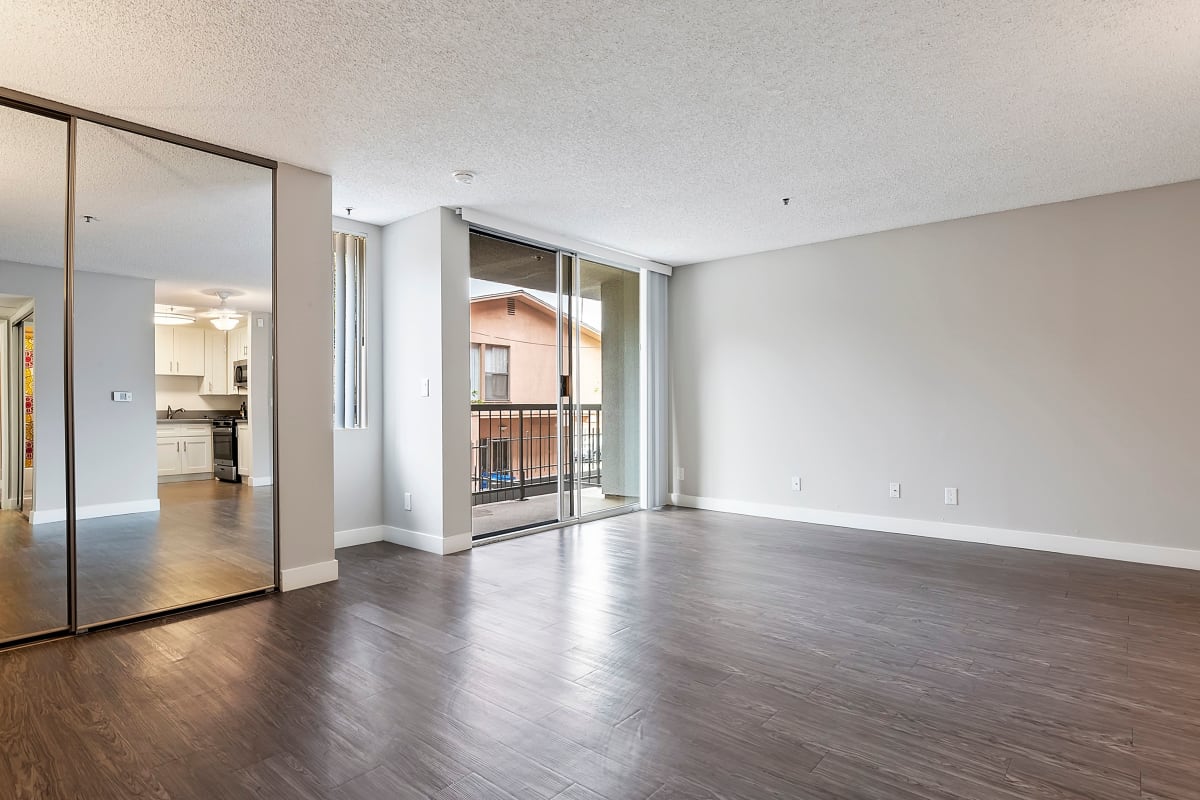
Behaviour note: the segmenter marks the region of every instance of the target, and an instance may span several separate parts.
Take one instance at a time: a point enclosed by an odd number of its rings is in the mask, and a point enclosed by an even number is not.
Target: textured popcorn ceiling
[[[270,170],[86,122],[78,123],[75,264],[78,270],[155,279],[155,296],[159,303],[207,308],[219,303],[206,289],[228,289],[238,293],[229,304],[238,309],[269,310],[271,306],[271,175]],[[65,190],[67,130],[64,122],[0,106],[0,260],[61,268],[64,262]]]
[[[800,2],[796,0],[615,2],[600,0],[416,0],[412,2],[172,2],[128,0],[85,2],[0,0],[0,84],[332,173],[336,208],[351,204],[356,218],[383,224],[436,205],[466,205],[667,262],[678,263],[1200,177],[1200,4],[1192,0],[1036,0]],[[479,172],[475,186],[457,186],[449,173],[463,167]]]

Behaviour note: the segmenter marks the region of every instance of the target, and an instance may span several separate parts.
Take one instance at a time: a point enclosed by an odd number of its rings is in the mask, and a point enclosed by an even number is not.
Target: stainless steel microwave
[[[234,361],[233,367],[234,373],[234,383],[236,388],[243,389],[248,389],[249,375],[249,369],[247,360]]]

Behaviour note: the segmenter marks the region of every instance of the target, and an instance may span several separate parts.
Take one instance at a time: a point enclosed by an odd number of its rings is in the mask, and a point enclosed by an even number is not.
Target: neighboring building
[[[470,314],[471,326],[471,403],[553,404],[557,401],[558,381],[556,326],[556,308],[522,289],[472,298]],[[601,404],[601,333],[587,324],[580,324],[580,401],[586,404]]]
[[[472,435],[472,490],[476,504],[511,498],[507,489],[512,483],[539,484],[548,492],[557,476],[558,418],[556,407],[559,381],[556,309],[527,291],[516,290],[472,298],[470,311]],[[584,405],[576,430],[579,452],[584,456],[586,477],[599,477],[601,379],[601,331],[580,323],[580,352],[579,391]],[[543,493],[535,488],[529,494]]]

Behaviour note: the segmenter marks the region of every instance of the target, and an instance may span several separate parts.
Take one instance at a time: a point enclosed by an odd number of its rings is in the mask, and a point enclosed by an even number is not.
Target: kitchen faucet
[[[185,412],[187,410],[182,408],[172,409],[168,404],[166,411],[166,418],[169,420],[173,419],[176,414]]]

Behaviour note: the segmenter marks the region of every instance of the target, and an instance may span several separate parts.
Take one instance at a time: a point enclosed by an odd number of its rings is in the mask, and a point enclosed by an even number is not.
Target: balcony
[[[602,410],[600,404],[582,405],[576,418],[567,416],[560,427],[557,405],[553,404],[509,404],[471,403],[471,486],[474,534],[491,533],[557,520],[559,431],[575,447],[563,455],[568,462],[562,479],[568,484],[576,477],[582,485],[584,513],[610,506],[628,505],[630,498],[605,496],[602,484]]]

